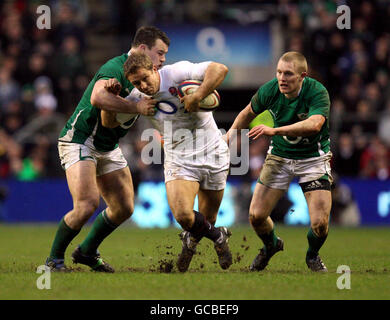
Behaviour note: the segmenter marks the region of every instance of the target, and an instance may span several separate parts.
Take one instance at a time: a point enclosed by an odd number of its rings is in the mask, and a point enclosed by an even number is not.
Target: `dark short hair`
[[[153,63],[150,57],[146,54],[142,52],[141,53],[135,52],[137,53],[132,53],[126,60],[123,67],[124,69],[124,74],[127,79],[130,74],[135,74],[139,68],[144,68],[147,70],[152,70],[153,68]]]
[[[161,39],[168,47],[170,44],[170,40],[166,34],[166,33],[156,27],[152,26],[145,26],[139,28],[136,33],[132,43],[132,48],[135,48],[142,44],[143,44],[147,45],[150,50],[155,44],[156,40]]]

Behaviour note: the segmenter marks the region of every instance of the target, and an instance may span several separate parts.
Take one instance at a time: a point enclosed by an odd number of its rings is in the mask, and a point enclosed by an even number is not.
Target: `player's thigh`
[[[312,191],[308,191],[304,193],[307,202],[311,223],[312,227],[320,229],[319,232],[326,232],[328,224],[331,207],[332,204],[331,191],[327,190],[316,190]],[[325,228],[326,230],[320,230]]]
[[[260,183],[257,183],[253,194],[250,206],[249,214],[251,220],[255,220],[259,219],[261,220],[265,219],[270,216],[272,211],[278,202],[285,192],[285,190],[271,188],[264,185]]]
[[[222,201],[224,192],[224,189],[220,190],[204,190],[200,189],[198,193],[198,198],[199,212],[203,214],[209,222],[215,223],[220,205]]]
[[[99,191],[96,178],[96,166],[94,162],[86,160],[87,161],[79,161],[70,166],[66,171],[66,177],[69,189],[73,199],[74,207],[81,206],[86,206],[97,207],[99,199]]]
[[[270,188],[280,190],[288,190],[290,183],[294,177],[293,167],[288,159],[277,156],[276,155],[268,154],[263,165],[258,181],[260,183]]]
[[[194,204],[195,198],[199,190],[199,182],[195,181],[183,180],[178,179],[166,182],[166,187],[168,202],[172,212],[176,219],[182,215],[192,215]]]
[[[103,198],[110,209],[114,213],[127,213],[131,214],[134,209],[134,191],[132,179],[129,167],[125,167],[105,174],[97,177],[98,184],[100,192]]]

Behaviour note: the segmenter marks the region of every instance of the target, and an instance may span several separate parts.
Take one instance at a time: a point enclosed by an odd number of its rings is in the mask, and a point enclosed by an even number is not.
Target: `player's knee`
[[[267,218],[267,216],[260,210],[251,208],[249,212],[249,220],[252,226],[258,226],[264,223],[264,222]]]
[[[118,217],[122,218],[123,221],[129,218],[130,218],[134,211],[134,203],[128,202],[129,203],[122,204],[121,208],[115,213]]]
[[[76,202],[74,210],[77,214],[77,215],[81,220],[85,220],[87,221],[93,214],[97,209],[99,204],[99,199],[91,199],[93,198],[85,200],[79,201]]]
[[[316,235],[319,237],[325,237],[328,233],[328,223],[327,219],[317,219],[313,221],[312,220],[311,227]]]
[[[99,203],[98,199],[89,199],[87,200],[79,201],[76,203],[75,210],[82,215],[91,215],[95,212],[98,207]]]
[[[181,211],[176,213],[175,217],[177,221],[181,226],[183,229],[189,231],[187,230],[191,229],[193,222],[194,222],[193,211],[189,212],[185,211]]]

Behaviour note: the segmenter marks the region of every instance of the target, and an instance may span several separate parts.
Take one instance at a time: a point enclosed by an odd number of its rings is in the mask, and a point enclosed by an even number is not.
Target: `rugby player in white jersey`
[[[188,268],[201,238],[205,237],[213,241],[218,257],[221,268],[228,269],[232,263],[232,256],[228,246],[228,240],[231,234],[226,227],[214,227],[226,183],[230,160],[229,149],[218,128],[211,112],[199,112],[199,103],[222,83],[228,71],[225,65],[214,62],[193,63],[185,61],[166,66],[159,70],[154,66],[150,58],[143,53],[131,55],[124,64],[125,77],[135,86],[128,98],[133,99],[140,99],[146,96],[151,96],[156,102],[156,114],[148,117],[162,136],[164,145],[164,171],[168,202],[172,212],[175,218],[184,230],[180,235],[183,245],[177,263],[178,271],[185,272]],[[189,79],[202,80],[202,84],[195,93],[179,98],[177,94],[177,86],[183,81]],[[103,125],[114,126],[120,125],[114,120],[113,113],[106,113],[102,115]],[[199,212],[194,210],[194,201],[198,194]]]

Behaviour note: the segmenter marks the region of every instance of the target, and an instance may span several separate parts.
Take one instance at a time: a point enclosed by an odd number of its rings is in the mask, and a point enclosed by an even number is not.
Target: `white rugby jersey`
[[[225,160],[229,158],[229,150],[215,122],[212,112],[187,112],[180,100],[177,93],[177,88],[179,84],[185,80],[203,80],[205,72],[210,62],[194,63],[186,61],[182,61],[174,64],[165,66],[158,71],[160,75],[160,90],[152,97],[159,102],[156,105],[157,111],[154,116],[148,116],[149,119],[162,136],[164,144],[165,162],[182,165],[189,164],[193,166],[227,169],[229,162]],[[134,88],[127,99],[141,99],[145,94]]]

